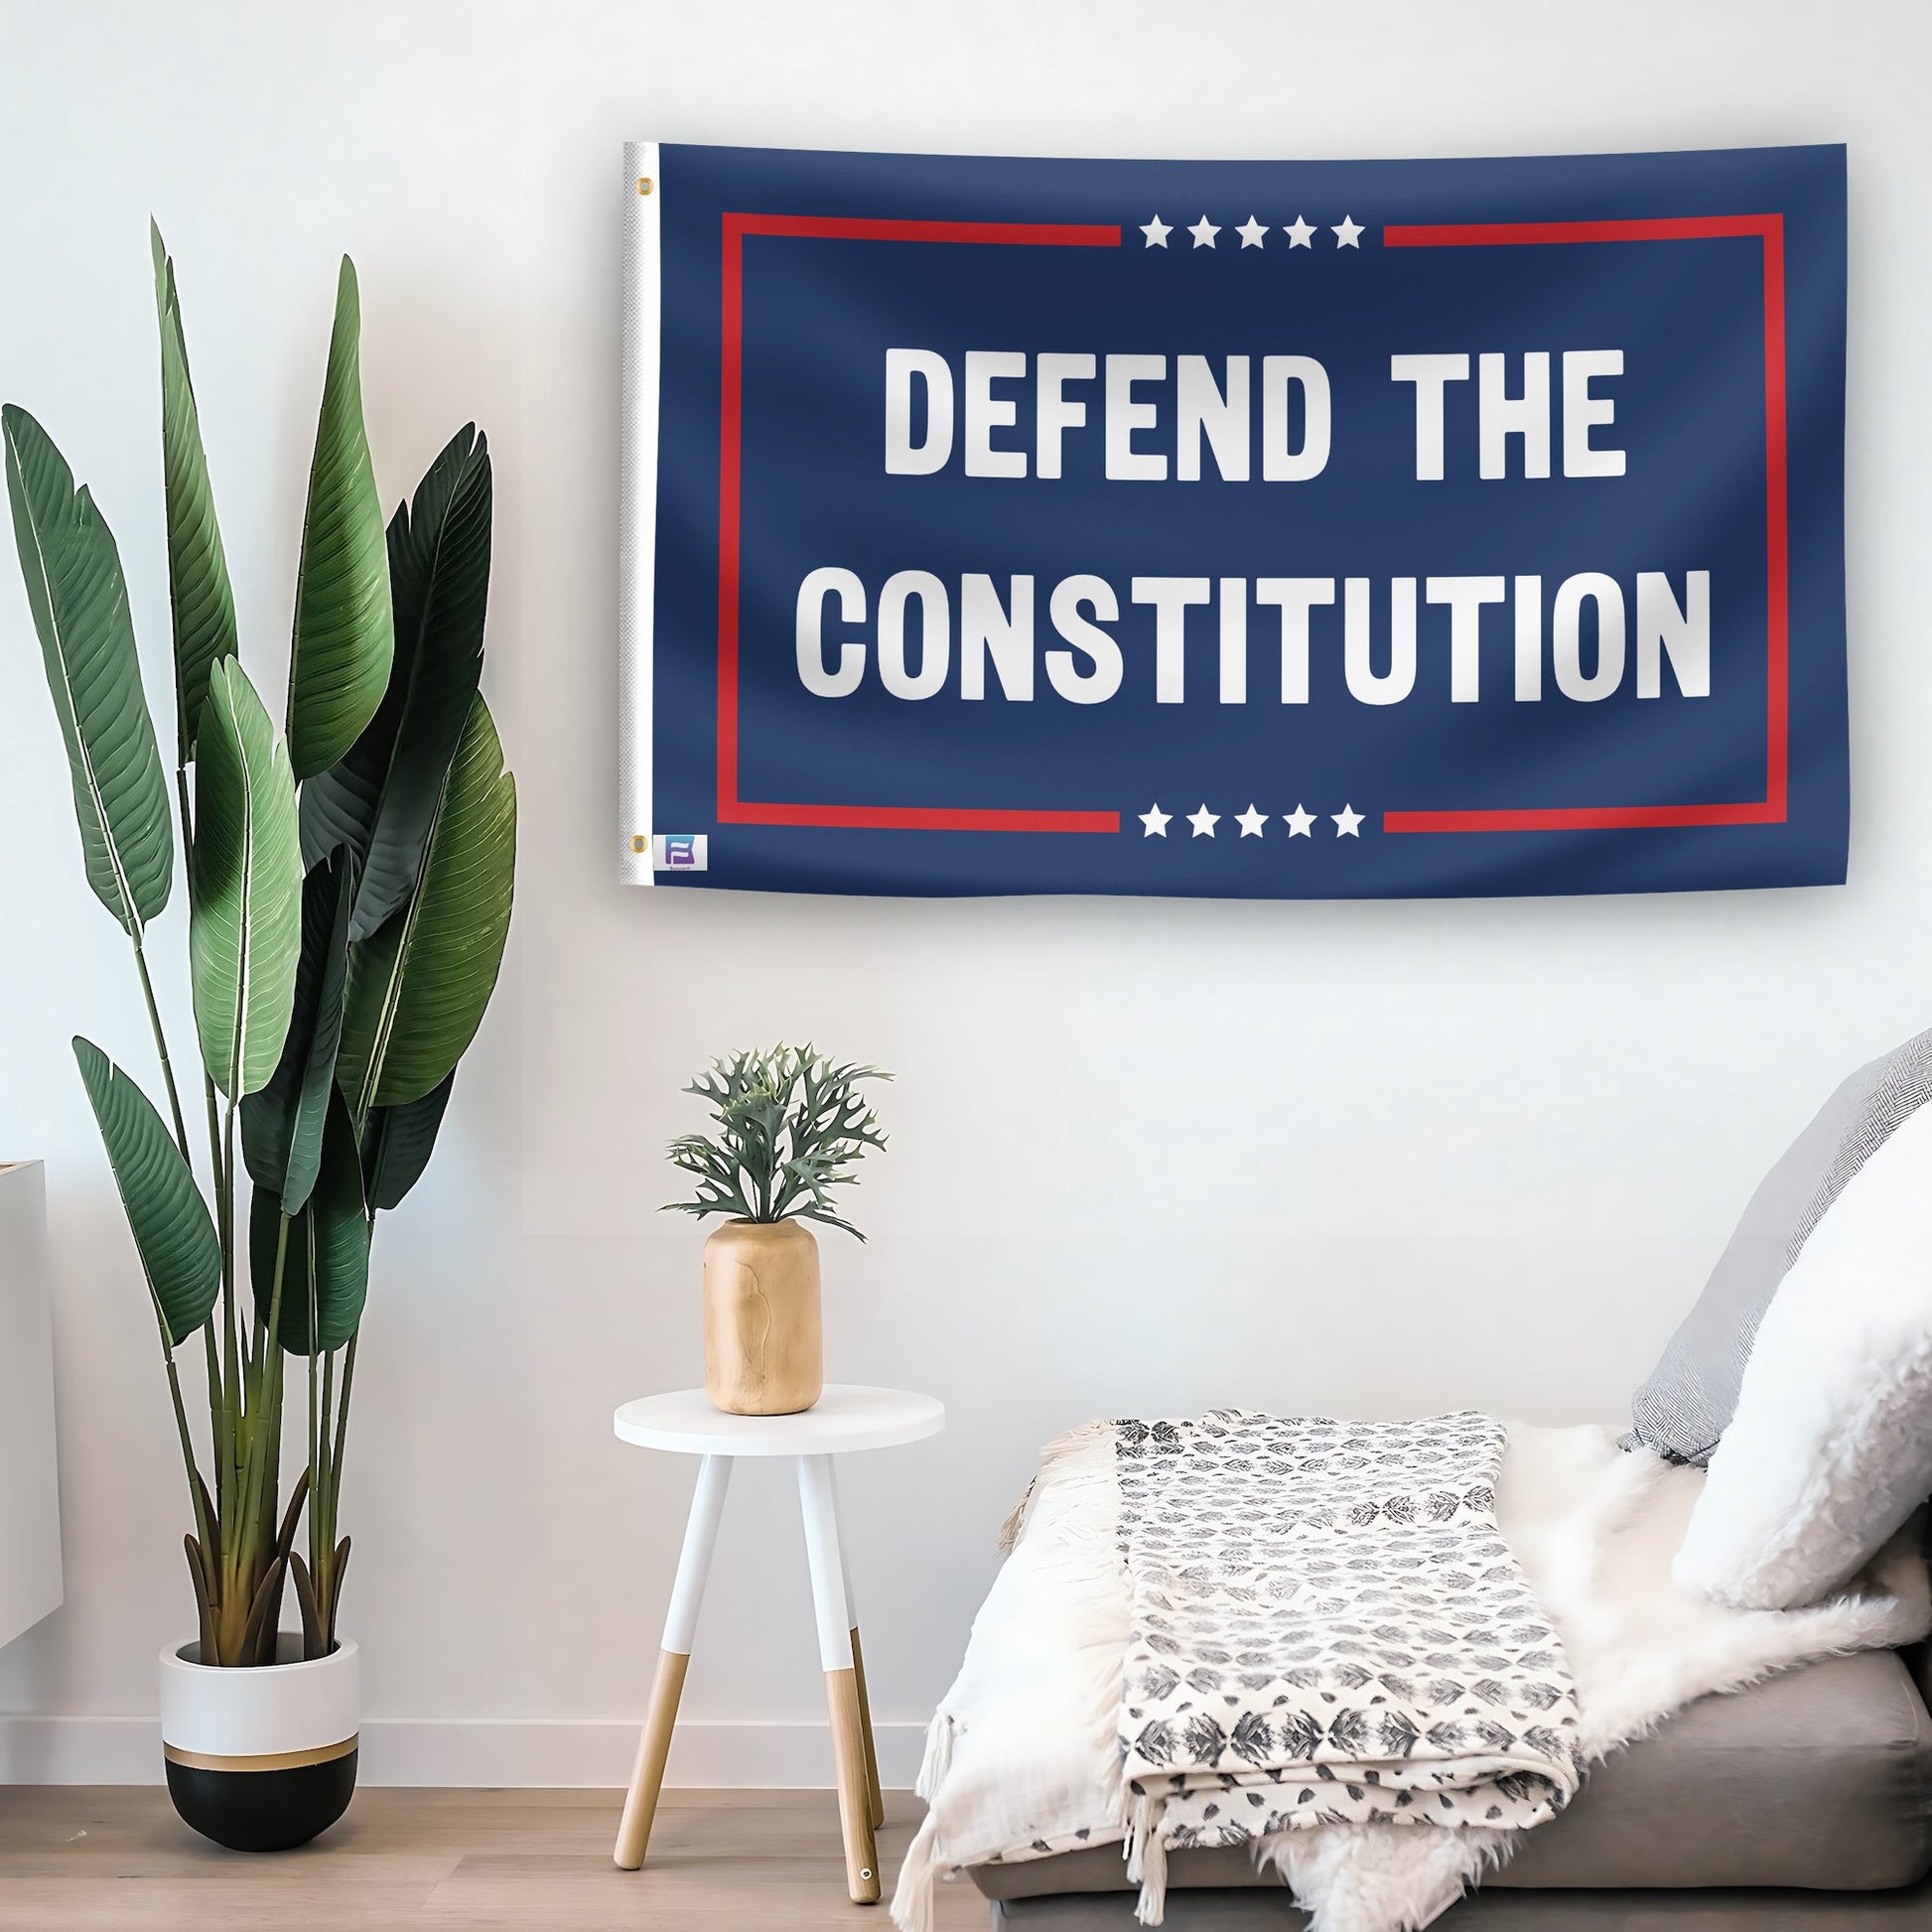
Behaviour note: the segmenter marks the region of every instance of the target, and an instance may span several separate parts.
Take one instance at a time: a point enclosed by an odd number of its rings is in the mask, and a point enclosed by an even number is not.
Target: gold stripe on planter
[[[166,1761],[193,1769],[234,1772],[266,1772],[304,1767],[334,1761],[357,1749],[358,1735],[352,1734],[341,1742],[302,1750],[250,1755],[215,1754],[192,1751],[164,1743]]]

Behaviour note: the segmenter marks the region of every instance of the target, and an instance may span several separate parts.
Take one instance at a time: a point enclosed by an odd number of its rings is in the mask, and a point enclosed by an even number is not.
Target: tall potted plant
[[[887,1146],[876,1117],[859,1090],[862,1082],[892,1077],[866,1065],[835,1063],[812,1047],[778,1045],[720,1058],[684,1090],[708,1103],[715,1132],[679,1136],[669,1146],[670,1161],[696,1181],[692,1199],[666,1204],[669,1211],[728,1217],[706,1240],[702,1272],[707,1394],[726,1413],[757,1416],[795,1413],[812,1408],[824,1390],[819,1253],[808,1220],[840,1228],[864,1242],[863,1232],[835,1211],[832,1189],[852,1184],[865,1152]]]
[[[84,1037],[73,1044],[150,1293],[187,1489],[197,1640],[162,1654],[166,1777],[180,1814],[205,1835],[241,1850],[303,1843],[339,1818],[353,1789],[356,1755],[356,1647],[337,1632],[349,1540],[339,1532],[341,1481],[373,1228],[425,1170],[462,1055],[477,1032],[500,967],[514,887],[515,792],[480,684],[490,548],[491,481],[486,445],[472,425],[455,437],[384,530],[361,412],[358,284],[348,259],[342,266],[303,529],[284,728],[279,733],[238,656],[238,627],[190,374],[173,264],[153,232],[177,735],[172,799],[144,691],[118,548],[104,518],[38,421],[14,404],[0,410],[7,486],[23,580],[66,749],[88,883],[128,936],[153,1039],[166,1115],[127,1071]],[[149,971],[146,941],[172,897],[176,822],[187,858],[188,938],[202,1094],[180,1073]],[[307,1456],[290,1483],[281,1470],[283,1403],[291,1362],[307,1389]],[[201,1174],[190,1118],[206,1123]],[[301,1628],[280,1630],[292,1594]]]

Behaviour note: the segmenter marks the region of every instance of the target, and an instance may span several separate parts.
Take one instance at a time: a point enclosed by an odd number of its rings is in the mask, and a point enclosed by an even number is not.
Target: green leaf
[[[365,939],[400,907],[413,888],[446,777],[477,693],[482,665],[490,558],[491,475],[486,442],[470,424],[451,441],[423,479],[412,505],[399,507],[387,530],[396,648],[387,690],[373,720],[345,758],[303,787],[302,816],[305,857],[310,863],[337,843],[347,843],[362,859],[351,937]]]
[[[421,1176],[428,1165],[453,1087],[454,1069],[435,1089],[418,1099],[399,1106],[374,1108],[363,1141],[365,1187],[372,1210],[389,1210],[397,1206]]]
[[[363,422],[358,361],[359,304],[354,268],[344,258],[310,483],[299,570],[289,690],[288,738],[294,772],[303,780],[329,768],[349,750],[377,710],[389,677],[393,648],[389,578],[383,527]]]
[[[790,1217],[818,1220],[865,1238],[856,1227],[833,1212],[832,1188],[854,1183],[864,1151],[888,1145],[874,1113],[858,1089],[862,1081],[892,1079],[884,1070],[855,1063],[835,1063],[809,1044],[792,1048],[781,1043],[768,1049],[747,1049],[716,1061],[684,1090],[706,1101],[718,1129],[716,1135],[686,1134],[669,1143],[671,1165],[697,1180],[691,1199],[666,1205],[697,1216],[725,1212],[767,1223]]]
[[[190,945],[195,1009],[204,1063],[220,1091],[235,1100],[263,1088],[275,1071],[289,1028],[301,939],[302,882],[294,786],[286,751],[237,659],[227,658],[212,667],[208,702],[200,731],[196,782],[196,832],[192,857]]]
[[[352,948],[339,1079],[356,1118],[365,1121],[372,1107],[407,1103],[428,1094],[450,1074],[475,1035],[496,980],[507,932],[513,892],[516,804],[513,776],[503,769],[501,747],[485,703],[478,696],[453,764],[413,897],[376,935]]]
[[[150,223],[161,347],[163,455],[170,588],[176,668],[179,762],[192,760],[212,664],[237,652],[236,619],[190,372],[173,267],[157,225]]]
[[[307,1205],[290,1219],[283,1265],[278,1340],[284,1349],[300,1355],[342,1347],[354,1334],[365,1303],[368,1277],[369,1232],[353,1127],[340,1093],[332,1101],[323,1140],[319,1175]],[[271,1307],[283,1201],[273,1188],[257,1185],[252,1194],[250,1217],[250,1271],[258,1317],[266,1324]]]
[[[254,1181],[278,1191],[291,1214],[304,1206],[317,1179],[329,1097],[333,1093],[346,975],[349,914],[353,897],[353,857],[340,851],[309,871],[302,888],[301,939],[291,1019],[281,1057],[269,1082],[242,1103],[242,1142],[247,1169]]]
[[[207,1321],[219,1291],[222,1261],[214,1226],[188,1165],[166,1126],[139,1086],[88,1040],[75,1036],[72,1046],[104,1143],[155,1307],[171,1347],[179,1345]]]
[[[166,905],[172,886],[174,851],[168,792],[142,684],[125,585],[115,541],[85,487],[75,491],[70,471],[36,419],[10,404],[0,411],[8,488],[21,569],[69,764],[73,800],[90,888],[135,940]]]

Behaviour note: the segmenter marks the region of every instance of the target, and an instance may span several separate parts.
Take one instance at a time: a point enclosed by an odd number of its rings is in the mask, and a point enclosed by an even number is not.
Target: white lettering
[[[1027,354],[1016,351],[970,350],[966,352],[963,405],[964,431],[964,471],[968,477],[1025,478],[1029,468],[1025,451],[994,448],[991,432],[1016,425],[1018,412],[1015,400],[993,396],[992,385],[997,380],[1023,379],[1027,372]]]
[[[1509,396],[1506,386],[1506,356],[1499,352],[1483,352],[1478,359],[1479,476],[1486,481],[1507,478],[1507,444],[1510,436],[1522,437],[1524,478],[1545,480],[1551,475],[1550,356],[1547,351],[1530,351],[1523,355],[1524,385],[1521,396]]]
[[[1413,689],[1416,675],[1417,580],[1411,576],[1391,579],[1390,668],[1379,675],[1372,668],[1370,610],[1370,579],[1351,577],[1344,581],[1344,665],[1349,694],[1364,704],[1385,705],[1404,701]]]
[[[1600,573],[1581,573],[1567,578],[1557,590],[1552,619],[1552,656],[1557,685],[1565,696],[1581,702],[1593,702],[1609,697],[1621,684],[1625,660],[1625,609],[1622,591],[1613,578]],[[1586,600],[1595,606],[1595,670],[1587,677],[1582,668],[1582,609]]]
[[[1270,482],[1301,482],[1318,476],[1327,465],[1331,438],[1331,398],[1327,374],[1322,364],[1311,356],[1267,355],[1263,362],[1263,479]],[[1299,386],[1303,395],[1304,430],[1301,448],[1293,451],[1289,444],[1289,399],[1291,386]]]
[[[1625,473],[1625,453],[1619,449],[1592,447],[1590,429],[1614,421],[1615,403],[1609,398],[1591,396],[1589,385],[1595,376],[1620,376],[1624,370],[1621,350],[1576,350],[1563,352],[1563,380],[1564,472],[1567,477],[1622,477]]]
[[[1680,692],[1687,697],[1710,696],[1710,572],[1687,571],[1685,605],[1681,608],[1664,573],[1639,573],[1636,580],[1636,687],[1639,698],[1655,698],[1661,694],[1661,655],[1667,655]]]
[[[1225,576],[1219,583],[1219,639],[1220,703],[1225,704],[1245,704],[1247,699],[1247,579]]]
[[[796,602],[796,662],[801,683],[812,696],[840,699],[853,693],[864,679],[866,647],[855,640],[840,643],[838,669],[829,671],[824,664],[822,623],[824,599],[837,596],[841,621],[850,623],[865,621],[867,600],[864,584],[852,570],[835,567],[822,567],[810,571],[801,583]]]
[[[1035,475],[1044,480],[1059,480],[1062,475],[1061,440],[1065,430],[1084,427],[1087,421],[1087,403],[1063,395],[1066,381],[1092,381],[1096,371],[1096,357],[1090,353],[1041,352],[1036,358]]]
[[[1504,581],[1500,576],[1429,577],[1424,588],[1427,603],[1448,606],[1450,613],[1450,696],[1453,703],[1472,703],[1478,700],[1480,667],[1480,616],[1483,605],[1503,603],[1506,594]]]
[[[1133,449],[1133,432],[1154,427],[1159,414],[1156,403],[1135,401],[1133,392],[1137,383],[1164,380],[1167,373],[1167,356],[1147,354],[1108,354],[1105,366],[1105,473],[1108,480],[1131,481],[1165,481],[1168,475],[1168,456]]]
[[[944,585],[936,576],[924,571],[909,570],[893,573],[882,587],[878,608],[877,657],[880,680],[890,695],[906,700],[922,700],[933,696],[944,686],[949,669],[950,637],[949,602]],[[906,604],[915,599],[921,610],[919,669],[912,673],[906,665]]]
[[[1205,605],[1211,600],[1211,584],[1207,578],[1136,577],[1131,582],[1131,601],[1155,607],[1156,615],[1156,697],[1159,704],[1178,704],[1184,702],[1185,615],[1187,607]]]
[[[1216,384],[1207,356],[1181,355],[1176,358],[1176,478],[1184,483],[1201,480],[1200,444],[1204,432],[1218,472],[1223,481],[1247,482],[1250,475],[1249,357],[1235,354],[1226,359],[1226,393]]]
[[[1003,606],[991,575],[972,573],[962,575],[960,599],[960,663],[962,700],[984,700],[986,658],[991,655],[1004,698],[1023,703],[1034,699],[1035,606],[1033,576],[1020,574],[1011,578],[1009,602]]]
[[[1518,575],[1514,581],[1515,699],[1520,702],[1540,701],[1542,696],[1542,579],[1540,575]]]
[[[1332,606],[1336,598],[1333,578],[1263,578],[1256,581],[1255,602],[1279,607],[1281,614],[1281,703],[1306,704],[1310,701],[1310,618],[1311,606]]]
[[[939,472],[950,458],[953,440],[953,383],[951,370],[943,356],[934,351],[914,348],[888,348],[886,359],[886,470],[889,475],[927,475]],[[911,440],[912,380],[916,375],[924,386],[925,436],[916,446]]]
[[[1391,380],[1415,383],[1416,461],[1415,475],[1418,481],[1442,481],[1445,476],[1446,414],[1445,391],[1448,382],[1467,380],[1470,362],[1466,353],[1417,353],[1391,355]]]
[[[1096,704],[1112,698],[1121,687],[1124,667],[1121,650],[1112,635],[1082,614],[1089,607],[1103,623],[1118,621],[1119,610],[1115,593],[1104,578],[1082,574],[1064,578],[1053,588],[1048,612],[1057,634],[1092,660],[1092,671],[1078,671],[1071,651],[1050,649],[1043,654],[1047,678],[1056,693],[1073,704]]]

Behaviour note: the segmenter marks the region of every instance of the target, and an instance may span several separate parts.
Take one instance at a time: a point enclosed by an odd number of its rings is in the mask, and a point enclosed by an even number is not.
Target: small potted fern
[[[862,1082],[892,1077],[876,1068],[834,1062],[811,1046],[777,1045],[721,1058],[683,1090],[707,1102],[714,1131],[680,1136],[669,1144],[671,1164],[694,1178],[693,1198],[666,1204],[669,1211],[729,1217],[707,1237],[703,1263],[706,1391],[719,1410],[738,1415],[782,1415],[810,1409],[824,1389],[819,1248],[806,1220],[839,1228],[864,1241],[862,1231],[834,1211],[832,1189],[853,1184],[864,1152],[887,1146],[875,1115],[859,1090]]]

